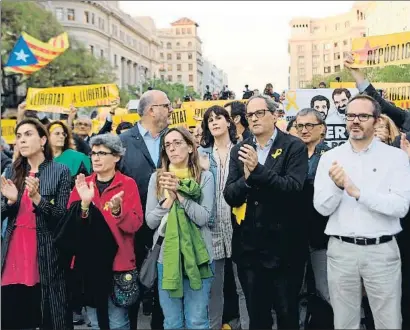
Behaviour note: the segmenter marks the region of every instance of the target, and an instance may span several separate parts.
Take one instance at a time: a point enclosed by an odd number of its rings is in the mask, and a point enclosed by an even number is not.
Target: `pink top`
[[[38,264],[37,249],[36,224],[36,217],[33,212],[34,210],[31,199],[29,198],[27,189],[25,190],[21,200],[16,220],[16,227],[13,232],[11,237],[5,262],[1,285],[22,284],[28,286],[33,286],[40,282],[39,268]],[[34,173],[30,173],[30,176],[34,176]]]

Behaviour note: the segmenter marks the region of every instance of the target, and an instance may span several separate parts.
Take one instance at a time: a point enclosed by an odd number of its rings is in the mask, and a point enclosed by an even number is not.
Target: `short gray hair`
[[[86,121],[92,124],[92,121],[90,117],[86,115],[80,115],[78,116],[77,117],[77,121],[80,120]]]
[[[141,97],[138,104],[137,113],[141,116],[143,116],[146,110],[153,102],[154,98],[152,94],[153,93],[144,93]]]
[[[325,125],[326,127],[325,119],[324,121],[323,117],[319,111],[315,109],[311,108],[305,108],[298,111],[298,113],[296,115],[296,122],[298,117],[309,115],[311,114],[314,115],[319,124]]]
[[[101,146],[101,145],[107,148],[114,154],[119,156],[123,156],[125,153],[125,149],[122,144],[121,140],[118,135],[115,135],[111,133],[105,133],[107,134],[103,134],[97,135],[91,138],[90,143],[91,148],[94,146]]]
[[[248,100],[246,104],[248,105],[252,99],[264,99],[266,103],[268,110],[273,113],[277,111],[279,108],[276,102],[271,98],[264,95],[254,95]]]

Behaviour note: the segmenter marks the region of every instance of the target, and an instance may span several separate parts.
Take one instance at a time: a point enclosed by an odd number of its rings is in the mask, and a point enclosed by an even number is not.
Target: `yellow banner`
[[[385,92],[388,99],[389,100],[395,103],[395,105],[403,109],[410,109],[410,82],[394,83],[386,83],[376,82],[371,84],[377,89],[381,89]],[[341,88],[356,88],[356,84],[353,82],[340,82],[342,83],[334,82],[330,82],[330,89]]]
[[[112,101],[119,97],[119,93],[117,85],[113,84],[96,84],[94,85],[84,85],[64,87],[42,88],[29,88],[26,99],[27,109],[46,112],[69,113],[69,108],[72,103],[76,107],[89,107],[110,105]]]
[[[376,67],[382,67],[390,65],[395,65],[410,64],[410,32],[401,32],[392,34],[377,36],[357,38],[352,40],[352,51],[354,54],[354,65],[351,66],[355,68]]]
[[[16,125],[16,120],[10,119],[2,119],[1,122],[1,134],[7,144],[14,144],[15,142],[15,136],[14,132]]]

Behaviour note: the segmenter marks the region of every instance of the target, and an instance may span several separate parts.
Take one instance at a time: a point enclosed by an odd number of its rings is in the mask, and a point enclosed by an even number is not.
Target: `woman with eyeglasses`
[[[1,323],[3,329],[29,329],[33,328],[50,329],[72,329],[71,318],[68,308],[64,272],[60,262],[60,256],[53,239],[53,232],[65,213],[70,191],[70,175],[69,170],[66,166],[53,162],[53,155],[49,140],[47,129],[36,119],[24,119],[15,128],[16,140],[15,160],[12,165],[1,178],[1,212],[3,218],[8,218],[8,223],[2,245],[2,298],[1,310],[2,314]]]
[[[78,151],[74,150],[74,146],[71,133],[67,126],[63,122],[59,121],[56,121],[48,125],[48,130],[50,137],[50,144],[53,151],[54,161],[66,165],[70,169],[70,173],[72,177],[72,187],[74,187],[74,181],[76,176],[81,173],[88,176],[91,172],[91,163],[90,158],[86,155]]]
[[[146,220],[149,227],[156,230],[154,236],[154,244],[162,242],[158,263],[158,284],[160,304],[164,315],[164,329],[210,329],[208,316],[209,298],[213,276],[212,266],[213,258],[212,238],[209,224],[214,203],[214,180],[211,172],[205,171],[200,167],[198,152],[192,135],[185,128],[177,127],[167,131],[162,138],[161,162],[162,168],[152,175],[149,184],[146,211]]]
[[[93,174],[87,178],[82,174],[77,176],[74,189],[70,197],[66,224],[59,229],[56,241],[68,260],[72,261],[71,266],[77,269],[82,275],[82,279],[85,304],[87,308],[87,314],[93,329],[130,329],[128,310],[139,298],[139,292],[137,279],[136,260],[134,249],[134,236],[141,226],[143,219],[142,207],[137,186],[133,179],[122,174],[118,169],[119,162],[125,151],[119,137],[113,134],[104,134],[92,137],[90,141]],[[125,283],[134,289],[122,288]]]
[[[236,126],[227,110],[220,106],[211,106],[204,114],[202,124],[202,128],[203,132],[201,142],[201,146],[198,150],[201,156],[205,158],[207,164],[206,168],[210,170],[213,175],[215,182],[215,202],[213,210],[213,225],[211,228],[215,265],[215,275],[211,290],[210,305],[209,311],[210,315],[210,329],[221,329],[224,306],[224,278],[225,260],[231,257],[232,251],[232,238],[233,232],[231,216],[231,209],[224,199],[223,193],[228,175],[229,169],[230,151],[237,141],[236,134]]]

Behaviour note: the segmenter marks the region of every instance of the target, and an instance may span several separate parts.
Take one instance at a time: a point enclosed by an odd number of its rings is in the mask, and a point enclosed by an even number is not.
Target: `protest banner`
[[[15,136],[14,132],[16,125],[16,120],[10,119],[2,119],[1,122],[1,135],[4,139],[7,144],[14,144],[15,142]]]
[[[402,32],[398,33],[376,36],[357,38],[352,40],[352,50],[354,61],[353,68],[380,67],[391,65],[397,65],[410,64],[410,32]]]
[[[26,96],[27,109],[37,111],[63,113],[69,113],[69,108],[71,104],[78,108],[81,107],[90,107],[107,106],[119,97],[119,93],[117,85],[113,84],[97,84],[93,85],[84,85],[64,87],[41,88],[29,88]]]

